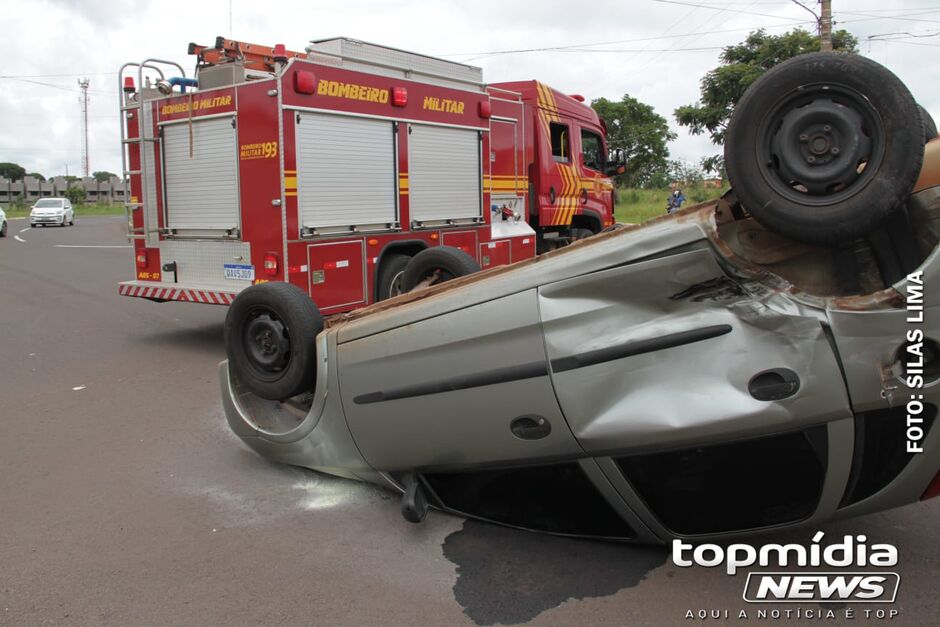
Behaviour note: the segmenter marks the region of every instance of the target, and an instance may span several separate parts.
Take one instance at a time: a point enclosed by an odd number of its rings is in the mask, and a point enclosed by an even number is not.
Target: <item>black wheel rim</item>
[[[288,328],[274,310],[266,307],[255,307],[249,311],[241,327],[241,340],[249,367],[261,380],[272,381],[280,377],[290,364],[291,354],[291,340]]]
[[[763,119],[759,128],[758,143],[760,171],[767,183],[784,198],[803,205],[824,206],[841,202],[855,195],[873,179],[883,160],[886,141],[882,119],[867,98],[853,89],[846,86],[827,84],[802,86],[782,97]]]

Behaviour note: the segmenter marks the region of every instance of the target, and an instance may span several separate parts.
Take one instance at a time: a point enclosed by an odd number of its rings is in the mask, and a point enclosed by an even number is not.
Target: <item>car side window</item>
[[[601,137],[596,133],[582,129],[581,132],[581,145],[582,159],[584,167],[598,171],[602,171],[604,164],[603,145]]]
[[[552,156],[556,162],[562,162],[566,163],[570,161],[570,138],[569,127],[566,125],[552,122],[550,126]]]

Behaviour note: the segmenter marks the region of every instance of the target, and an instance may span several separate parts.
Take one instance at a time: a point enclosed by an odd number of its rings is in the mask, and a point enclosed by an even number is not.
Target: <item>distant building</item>
[[[74,180],[70,185],[64,176],[54,177],[46,181],[30,176],[26,176],[22,179],[15,182],[0,176],[0,204],[9,204],[20,198],[24,202],[30,204],[41,198],[48,197],[61,197],[69,187],[80,187],[85,190],[88,202],[94,204],[98,203],[105,204],[124,203],[124,194],[121,179],[115,176],[104,182],[99,182],[93,177],[85,177]]]

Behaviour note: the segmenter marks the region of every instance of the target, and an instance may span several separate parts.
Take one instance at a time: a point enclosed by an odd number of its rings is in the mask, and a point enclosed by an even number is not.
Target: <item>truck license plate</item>
[[[228,264],[224,264],[224,275],[226,279],[241,280],[254,280],[255,276],[254,265]]]

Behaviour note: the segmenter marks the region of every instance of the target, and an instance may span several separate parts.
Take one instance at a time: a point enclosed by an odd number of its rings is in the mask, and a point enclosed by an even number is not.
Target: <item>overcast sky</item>
[[[618,100],[625,92],[653,106],[680,135],[669,147],[673,157],[695,162],[717,151],[706,138],[690,136],[674,122],[673,109],[697,100],[700,78],[717,64],[720,47],[738,42],[757,27],[777,34],[797,26],[815,30],[812,15],[791,0],[632,0],[581,2],[542,0],[410,1],[347,0],[343,1],[173,0],[11,0],[4,3],[0,61],[0,161],[12,161],[45,175],[81,174],[81,131],[78,77],[89,77],[90,170],[120,171],[116,72],[122,63],[152,57],[179,61],[191,76],[194,59],[186,54],[189,41],[210,45],[218,34],[264,45],[282,44],[300,51],[310,39],[346,36],[482,66],[486,82],[537,78],[565,92]],[[837,28],[846,28],[860,40],[861,53],[887,66],[908,84],[917,99],[940,121],[940,3],[936,0],[832,0]],[[816,0],[803,1],[817,11]],[[529,52],[488,53],[536,49]]]

